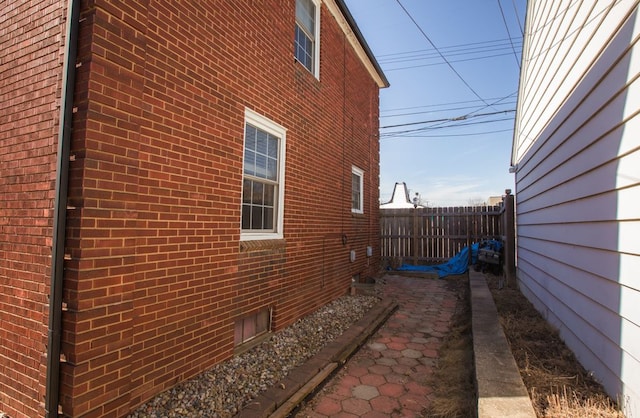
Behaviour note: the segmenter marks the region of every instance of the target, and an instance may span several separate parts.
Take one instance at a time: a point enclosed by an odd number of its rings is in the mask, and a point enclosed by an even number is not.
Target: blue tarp
[[[433,273],[437,274],[439,278],[442,278],[451,275],[456,275],[465,273],[468,268],[468,247],[465,246],[459,253],[443,264],[427,266],[417,266],[404,264],[396,270],[398,271],[417,272]],[[475,243],[471,245],[472,251],[472,259],[471,264],[475,264],[477,260],[477,256],[479,247],[479,243]]]

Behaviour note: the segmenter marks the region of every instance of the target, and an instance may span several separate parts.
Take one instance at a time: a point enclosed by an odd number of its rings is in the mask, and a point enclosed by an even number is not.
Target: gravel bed
[[[378,302],[379,298],[372,296],[358,295],[356,296],[344,296],[328,304],[311,314],[297,321],[254,348],[214,367],[191,379],[181,383],[171,389],[160,394],[141,406],[130,414],[128,418],[193,417],[209,417],[214,418],[232,417],[260,393],[275,384],[296,367],[318,352],[325,345],[339,336]]]

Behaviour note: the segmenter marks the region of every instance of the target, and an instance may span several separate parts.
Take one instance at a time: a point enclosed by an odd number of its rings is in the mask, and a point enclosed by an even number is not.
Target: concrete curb
[[[469,271],[469,283],[471,295],[472,329],[478,401],[478,418],[493,417],[535,418],[536,414],[499,320],[497,311],[494,301],[483,274],[475,271]]]
[[[398,308],[396,301],[384,300],[373,308],[360,320],[353,325],[334,341],[328,344],[318,353],[305,362],[302,366],[296,368],[280,382],[261,394],[237,414],[237,418],[283,418],[287,416],[306,398],[311,394],[340,368]]]

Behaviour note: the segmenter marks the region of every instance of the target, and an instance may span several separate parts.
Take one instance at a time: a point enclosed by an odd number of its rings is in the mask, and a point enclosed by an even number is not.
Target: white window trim
[[[315,33],[315,37],[314,62],[314,74],[317,79],[320,79],[320,29],[321,25],[320,18],[321,0],[312,0],[316,6],[315,11],[316,16]]]
[[[245,108],[245,118],[243,126],[243,155],[244,155],[245,141],[244,133],[246,124],[248,123],[260,129],[270,133],[280,138],[280,143],[278,165],[278,194],[276,223],[274,232],[251,232],[242,230],[242,218],[240,215],[240,241],[256,240],[283,239],[284,209],[285,173],[286,147],[286,128],[272,121],[248,108]],[[244,156],[243,160],[242,175],[244,179]],[[243,191],[241,189],[241,197]]]
[[[312,73],[319,81],[320,77],[320,23],[320,14],[321,0],[311,0],[315,6],[315,17],[314,38],[315,36],[314,50],[313,69]]]
[[[359,176],[360,182],[360,209],[351,208],[352,213],[363,214],[364,212],[364,171],[356,166],[352,166],[352,175],[355,174]],[[350,200],[352,206],[352,201],[350,198]]]

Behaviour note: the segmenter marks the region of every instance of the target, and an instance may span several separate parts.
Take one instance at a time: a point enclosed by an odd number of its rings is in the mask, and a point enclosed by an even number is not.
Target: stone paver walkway
[[[296,418],[353,417],[423,417],[422,413],[429,405],[433,389],[429,381],[438,359],[438,351],[450,328],[452,319],[458,302],[457,291],[443,280],[401,276],[387,274],[382,296],[398,300],[399,308],[389,319],[326,385],[308,404],[296,414]]]

